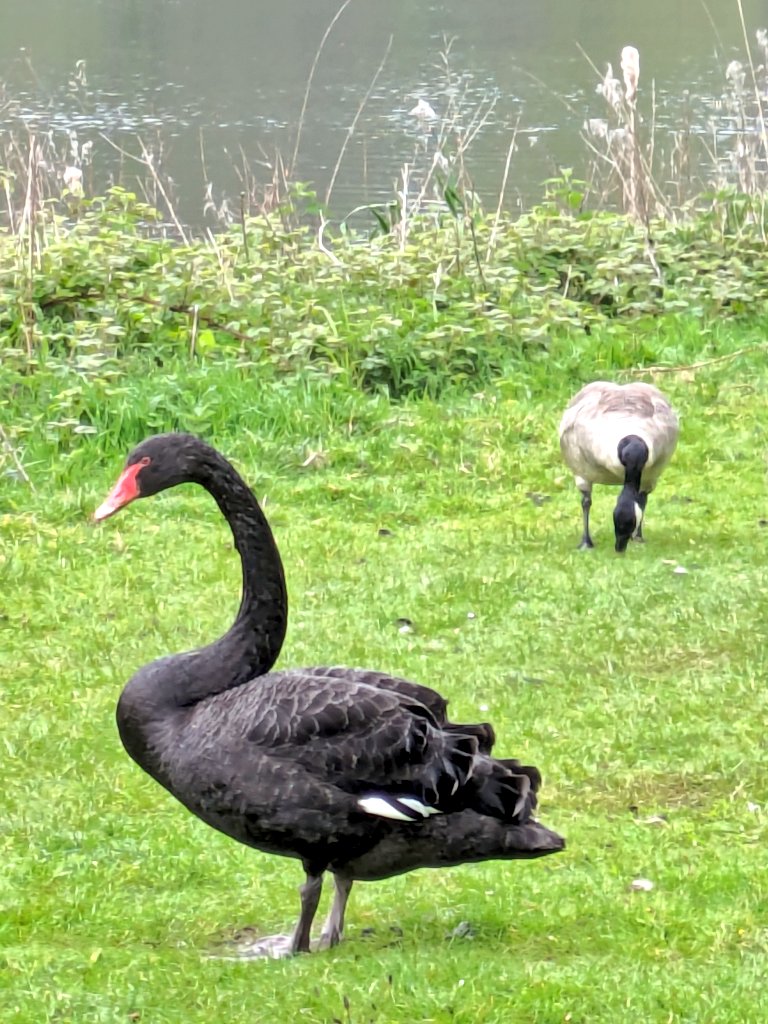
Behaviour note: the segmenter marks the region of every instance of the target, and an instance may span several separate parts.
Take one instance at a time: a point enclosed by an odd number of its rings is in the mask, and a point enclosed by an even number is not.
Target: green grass
[[[134,377],[115,395],[73,376],[58,389],[43,377],[14,399],[16,435],[36,492],[8,474],[0,491],[0,652],[3,785],[0,823],[0,1000],[3,1022],[330,1022],[704,1022],[756,1022],[768,1019],[768,886],[766,750],[768,581],[766,473],[768,373],[761,351],[660,382],[682,415],[681,447],[648,505],[645,546],[633,545],[623,560],[612,553],[612,490],[597,488],[593,513],[595,552],[579,553],[579,498],[558,457],[555,424],[574,387],[623,362],[601,337],[504,378],[482,394],[400,404],[326,385],[260,383],[226,367]],[[236,461],[265,503],[287,567],[292,612],[281,666],[334,662],[388,669],[436,686],[450,699],[454,717],[493,721],[502,753],[531,759],[545,774],[540,818],[568,838],[567,852],[538,862],[481,864],[354,887],[346,941],[334,951],[285,962],[233,962],[203,957],[211,941],[247,924],[264,933],[289,926],[298,911],[299,864],[244,849],[191,817],[127,758],[115,733],[114,708],[121,686],[136,667],[162,653],[196,646],[225,628],[237,608],[239,574],[227,530],[206,495],[188,487],[134,506],[98,529],[86,518],[115,479],[127,447],[149,426],[201,429]],[[55,404],[77,399],[98,431],[78,436],[52,414]],[[653,341],[660,350],[690,357],[698,339],[677,328]],[[712,355],[760,341],[757,331],[716,336]],[[628,889],[638,876],[655,882],[649,894]],[[472,924],[471,936],[450,937],[463,920]],[[399,617],[413,621],[413,633],[398,632]]]

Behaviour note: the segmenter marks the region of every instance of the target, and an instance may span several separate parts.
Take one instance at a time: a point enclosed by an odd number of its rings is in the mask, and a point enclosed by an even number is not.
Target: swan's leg
[[[342,937],[346,905],[353,883],[351,879],[347,879],[334,875],[335,891],[333,903],[324,925],[318,945],[319,949],[330,948],[338,944]]]
[[[640,492],[638,503],[641,509],[643,516],[634,536],[634,540],[638,541],[642,543],[644,540],[642,529],[648,496],[648,492]]]
[[[310,941],[311,927],[318,905],[322,890],[323,874],[313,875],[308,872],[305,883],[300,887],[301,907],[301,912],[291,940],[291,953],[310,952]]]
[[[591,486],[590,490],[581,490],[582,498],[581,502],[583,518],[583,535],[579,546],[579,550],[590,549],[594,547],[589,531],[589,515],[592,502],[591,495]]]

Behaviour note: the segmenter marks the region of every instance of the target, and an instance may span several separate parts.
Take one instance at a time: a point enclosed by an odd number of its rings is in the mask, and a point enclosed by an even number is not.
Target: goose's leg
[[[644,542],[642,530],[648,496],[648,492],[640,492],[638,503],[644,516],[642,518],[634,536],[634,540],[641,542]]]
[[[331,948],[340,942],[343,933],[344,919],[347,901],[353,884],[352,879],[347,879],[334,875],[335,891],[334,901],[324,925],[318,945],[319,949]]]
[[[319,902],[322,890],[323,874],[316,875],[307,872],[306,881],[300,888],[301,910],[299,918],[291,940],[291,954],[310,952],[310,941],[311,927]]]
[[[579,547],[580,550],[590,549],[594,547],[589,531],[589,515],[592,502],[591,495],[591,488],[588,490],[581,489],[582,498],[581,502],[583,518],[583,535]]]

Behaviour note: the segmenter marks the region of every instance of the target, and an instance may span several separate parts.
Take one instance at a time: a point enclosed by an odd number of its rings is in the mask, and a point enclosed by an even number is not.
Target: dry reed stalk
[[[605,119],[591,119],[586,122],[582,138],[598,161],[610,167],[621,185],[623,211],[648,229],[651,216],[661,214],[672,219],[673,213],[652,171],[652,162],[655,150],[656,103],[655,86],[652,86],[652,136],[649,142],[647,156],[643,150],[640,129],[640,116],[637,104],[639,88],[639,53],[633,46],[622,49],[622,82],[615,78],[610,63],[598,87],[619,126],[613,129]],[[589,135],[605,140],[605,151],[601,152],[590,140]],[[603,187],[603,198],[607,197],[609,186]],[[582,49],[581,51],[590,64],[594,66]]]
[[[691,373],[704,368],[726,362],[752,351],[768,349],[768,342],[757,342],[726,354],[685,365],[669,366],[656,365],[652,366],[630,368],[617,371],[620,375],[639,376],[646,374],[681,373]]]
[[[740,19],[748,59],[758,114],[759,127],[764,159],[768,158],[768,137],[763,107],[761,90],[759,85],[747,35],[742,3],[741,0],[737,0]],[[760,228],[762,240],[765,244],[766,238],[765,225],[766,203],[766,197],[763,189],[758,189],[761,205]],[[760,37],[762,32],[758,32],[758,42],[762,42]],[[768,46],[763,48],[768,54]]]
[[[189,239],[177,215],[173,204],[164,187],[159,174],[154,164],[154,160],[141,137],[136,136],[142,151],[142,158],[138,157],[130,153],[118,145],[105,134],[100,132],[100,137],[123,158],[146,167],[149,171],[157,193],[163,198],[168,213],[180,238],[185,245],[189,245]],[[139,180],[139,185],[149,205],[156,207],[160,205],[149,196],[145,184]]]
[[[486,250],[485,260],[488,261],[492,251],[501,215],[512,157],[514,151],[516,147],[516,142],[521,116],[519,114],[513,130],[512,137],[507,152],[501,186],[494,218]]]
[[[320,217],[320,222],[317,234],[317,242],[319,250],[330,259],[332,263],[337,266],[342,266],[342,261],[325,245],[324,238],[324,231],[328,221],[321,212]]]
[[[331,175],[330,181],[325,196],[325,206],[329,205],[330,199],[346,148],[355,131],[358,122],[389,56],[394,38],[390,34],[385,52],[362,100],[358,106],[352,121],[347,131]]]
[[[443,154],[443,150],[446,146],[450,135],[454,134],[457,143],[454,158],[458,165],[457,183],[466,188],[468,181],[468,176],[464,162],[464,154],[480,130],[486,125],[496,101],[494,97],[485,113],[478,115],[476,110],[471,123],[471,138],[466,137],[454,130],[460,118],[460,104],[457,103],[455,107],[441,123],[432,161],[422,184],[411,205],[411,213],[418,213],[425,201],[428,191],[434,180],[438,170],[445,172],[450,168],[450,164]]]
[[[199,315],[199,306],[196,302],[192,308],[192,322],[190,335],[189,358],[194,359],[196,352],[196,346],[198,333]]]
[[[213,192],[213,186],[208,177],[206,154],[203,128],[201,127],[198,133],[198,139],[202,173],[203,177],[205,201],[203,207],[203,216],[205,216],[211,209],[216,216],[217,212],[212,196]]]
[[[402,184],[402,188],[396,192],[400,203],[400,214],[397,226],[397,230],[399,237],[399,245],[401,253],[404,251],[408,233],[408,217],[409,213],[408,202],[408,193],[410,177],[410,169],[408,163],[405,163],[401,170]]]
[[[38,147],[35,135],[31,137],[26,163],[26,183],[24,204],[18,233],[20,240],[25,232],[29,238],[30,253],[34,251],[34,225],[37,203],[37,175],[35,169],[38,155],[37,151]]]
[[[300,145],[304,122],[313,80],[324,46],[334,27],[352,0],[344,0],[329,24],[324,33],[314,57],[309,73],[297,126],[294,150],[288,169],[289,179],[293,178]]]
[[[222,248],[211,229],[208,226],[205,230],[206,241],[215,254],[220,274],[220,283],[226,290],[230,301],[233,305],[235,301],[231,275],[229,272],[230,263],[225,260]]]
[[[465,162],[465,155],[479,133],[486,127],[498,98],[486,95],[471,109],[469,121],[464,127],[460,127],[463,114],[468,105],[467,93],[470,84],[466,81],[462,87],[452,72],[450,60],[453,39],[446,39],[440,55],[441,61],[440,66],[445,77],[445,84],[442,90],[449,98],[446,112],[439,121],[431,160],[418,190],[408,205],[411,217],[421,211],[438,174],[454,171],[457,188],[465,190],[472,189]],[[428,153],[427,136],[423,145],[424,154]],[[451,153],[450,160],[445,155],[445,150]]]
[[[137,137],[140,144],[144,161],[156,186],[164,200],[169,214],[174,225],[182,241],[185,245],[189,244],[188,238],[180,221],[177,216],[172,202],[167,194],[162,181],[154,165],[154,161],[152,156],[147,149],[141,137]]]
[[[15,213],[13,204],[9,178],[8,176],[3,176],[3,184],[8,218],[8,222],[11,233],[15,235],[17,232],[15,221]]]
[[[634,219],[647,224],[648,216],[646,197],[643,183],[638,132],[637,97],[639,77],[639,53],[635,47],[625,46],[621,54],[621,67],[624,83],[624,100],[627,112],[627,146],[628,152],[626,157],[627,173],[623,180],[625,209]]]
[[[245,208],[246,202],[246,192],[241,190],[240,197],[240,223],[243,241],[243,245],[246,261],[250,263],[250,257],[247,232],[246,219],[246,212]]]
[[[0,423],[0,441],[5,452],[11,459],[21,477],[33,493],[35,493],[35,487],[19,458],[16,450],[11,443],[9,438],[3,426]]]
[[[27,357],[31,360],[34,350],[34,316],[31,297],[35,266],[37,219],[39,195],[38,189],[39,183],[37,168],[40,156],[36,137],[31,135],[27,161],[27,173],[24,205],[16,237],[16,244],[20,262],[22,278],[24,280],[26,296],[20,298],[23,327]]]
[[[742,0],[737,0],[737,4],[746,52],[750,70],[752,82],[758,114],[758,120],[764,155],[768,155],[768,136],[766,133],[766,126],[763,108],[761,92],[758,82],[746,28],[743,9]]]

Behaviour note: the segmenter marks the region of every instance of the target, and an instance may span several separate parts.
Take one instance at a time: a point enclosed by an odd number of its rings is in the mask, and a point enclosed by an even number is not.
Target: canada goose
[[[541,776],[535,767],[491,756],[495,733],[489,724],[453,724],[447,718],[446,701],[432,688],[377,672],[336,666],[273,671],[287,627],[287,599],[282,562],[267,521],[253,494],[231,464],[213,448],[191,435],[167,434],[146,439],[131,453],[115,487],[94,515],[101,521],[136,499],[190,481],[210,491],[230,525],[242,565],[242,599],[236,621],[223,637],[194,651],[158,659],[138,670],[123,690],[117,710],[118,730],[129,755],[194,814],[232,838],[260,850],[302,860],[306,874],[298,923],[290,936],[273,936],[258,942],[259,955],[278,956],[310,951],[310,932],[326,869],[334,876],[336,896],[319,944],[333,947],[341,938],[347,898],[354,881],[384,878],[415,869],[494,859],[531,859],[562,850],[565,841],[533,818]]]
[[[583,532],[580,549],[594,547],[589,531],[589,516],[592,488],[595,483],[623,485],[614,511],[615,551],[624,553],[631,538],[642,540],[642,523],[648,496],[675,450],[679,431],[678,420],[668,401],[656,387],[645,383],[616,384],[598,380],[583,387],[570,402],[562,418],[559,429],[560,446],[564,460],[575,476],[575,482],[582,494]]]

